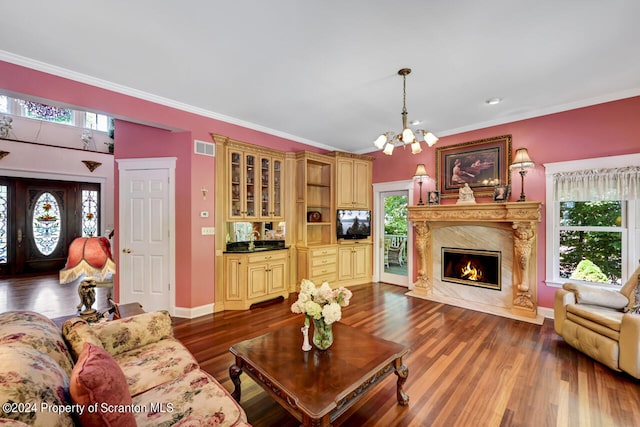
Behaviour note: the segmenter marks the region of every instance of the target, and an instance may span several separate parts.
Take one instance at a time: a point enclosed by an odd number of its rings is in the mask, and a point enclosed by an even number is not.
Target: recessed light
[[[414,120],[410,122],[410,124],[415,126],[416,125],[420,124],[422,122],[419,120]]]
[[[501,101],[502,103],[502,98],[494,97],[496,98],[490,98],[485,101],[486,104],[489,105],[495,105],[500,103]]]

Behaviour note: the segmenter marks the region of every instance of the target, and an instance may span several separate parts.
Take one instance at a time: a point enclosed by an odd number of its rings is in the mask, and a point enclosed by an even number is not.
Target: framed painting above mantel
[[[499,185],[510,185],[510,179],[509,166],[511,162],[511,134],[436,148],[436,165],[437,187],[441,198],[447,198],[458,197],[460,187],[467,183],[474,192],[475,197],[493,197],[495,187]]]

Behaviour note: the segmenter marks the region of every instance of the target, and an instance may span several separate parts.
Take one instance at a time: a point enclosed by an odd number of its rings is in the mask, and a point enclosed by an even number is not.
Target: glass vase
[[[326,324],[323,318],[319,319],[313,319],[314,328],[313,337],[313,343],[317,348],[321,350],[325,350],[329,348],[333,343],[333,339],[332,324]]]

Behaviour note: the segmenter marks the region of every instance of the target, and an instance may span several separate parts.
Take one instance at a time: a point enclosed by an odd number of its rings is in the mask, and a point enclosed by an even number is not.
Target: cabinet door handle
[[[17,231],[17,241],[19,245],[22,243],[23,237],[23,233],[21,228],[20,227]]]

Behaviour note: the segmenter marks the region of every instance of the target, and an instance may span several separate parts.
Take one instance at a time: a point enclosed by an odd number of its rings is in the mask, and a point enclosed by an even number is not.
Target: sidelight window
[[[94,237],[98,235],[98,191],[82,190],[82,237]]]
[[[5,185],[0,185],[0,264],[7,264],[7,246],[8,224],[8,187]]]

